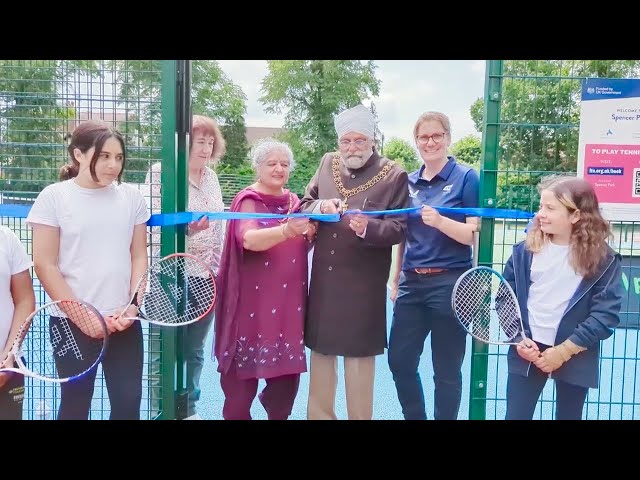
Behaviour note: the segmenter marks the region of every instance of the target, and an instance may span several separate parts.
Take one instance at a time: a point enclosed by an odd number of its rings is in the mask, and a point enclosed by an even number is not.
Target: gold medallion
[[[335,153],[332,160],[332,173],[334,182],[338,191],[345,198],[342,202],[342,213],[348,210],[348,199],[358,193],[363,192],[373,186],[388,174],[395,164],[394,161],[389,160],[377,174],[368,181],[352,189],[347,190],[342,182],[340,174],[340,155]]]

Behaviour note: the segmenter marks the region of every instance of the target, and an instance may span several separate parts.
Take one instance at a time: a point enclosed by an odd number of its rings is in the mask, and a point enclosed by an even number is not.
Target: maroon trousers
[[[225,396],[223,411],[223,419],[228,420],[252,420],[250,409],[257,392],[259,380],[255,378],[245,379],[239,379],[235,374],[233,365],[226,374],[221,374],[221,386]],[[300,373],[264,379],[267,384],[257,397],[265,409],[269,420],[287,420],[291,413],[299,385]]]

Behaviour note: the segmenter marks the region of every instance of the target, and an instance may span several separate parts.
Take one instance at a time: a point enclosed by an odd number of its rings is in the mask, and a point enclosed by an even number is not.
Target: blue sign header
[[[633,98],[640,97],[640,79],[621,79],[599,78],[588,78],[583,80],[582,89],[582,101],[612,99]]]

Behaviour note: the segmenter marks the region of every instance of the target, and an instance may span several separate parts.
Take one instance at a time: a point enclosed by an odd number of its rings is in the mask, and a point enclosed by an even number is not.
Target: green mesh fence
[[[481,200],[483,206],[522,209],[536,212],[539,202],[536,186],[541,177],[553,173],[576,173],[582,79],[588,77],[617,78],[637,78],[640,71],[640,61],[555,61],[551,60],[509,61],[487,61],[483,131],[483,162],[481,174]],[[615,236],[610,245],[624,256],[623,266],[626,297],[623,304],[622,321],[612,337],[603,342],[600,369],[600,387],[589,391],[583,415],[587,419],[627,419],[640,418],[640,388],[638,380],[639,346],[640,246],[640,223],[619,222],[612,224]],[[469,419],[503,419],[506,411],[507,347],[486,346],[474,341],[471,374]],[[509,221],[484,219],[480,239],[479,262],[501,271],[511,252],[512,245],[525,238],[526,221]],[[555,412],[555,396],[554,381],[548,381],[537,407],[534,418],[551,420]]]
[[[58,169],[67,162],[67,143],[74,128],[81,121],[96,117],[116,126],[125,137],[128,160],[123,180],[138,186],[148,199],[150,194],[144,183],[146,174],[151,164],[161,161],[162,134],[161,129],[161,61],[120,61],[0,60],[0,200],[4,203],[19,203],[30,204],[44,187],[58,180]],[[24,406],[24,419],[54,419],[59,402],[59,386],[27,379]],[[151,406],[151,384],[155,385],[153,393],[157,398],[163,395],[159,369],[155,367],[153,375],[149,367],[149,354],[157,354],[162,345],[160,334],[144,325],[145,339],[145,359],[144,382],[141,418],[146,419],[156,416],[158,405]],[[109,417],[109,401],[101,369],[99,367],[90,419],[105,419]],[[0,222],[15,231],[31,255],[31,231],[22,219],[0,217]],[[37,305],[47,301],[45,293],[32,270]],[[165,107],[175,111],[174,104]]]
[[[45,186],[57,180],[58,170],[67,160],[66,145],[70,134],[79,121],[89,118],[101,118],[116,125],[125,136],[129,161],[124,180],[139,185],[148,199],[151,192],[143,185],[149,166],[161,160],[161,148],[173,140],[173,131],[163,132],[163,119],[175,117],[175,105],[168,94],[163,103],[163,62],[157,61],[0,61],[0,202],[29,204]],[[539,61],[488,61],[487,66],[486,102],[483,138],[484,160],[482,172],[482,205],[535,210],[539,201],[535,187],[542,175],[554,172],[575,172],[577,161],[581,79],[586,77],[633,78],[639,75],[638,61]],[[611,245],[624,255],[624,282],[627,289],[622,326],[602,345],[601,384],[599,389],[590,390],[584,414],[588,419],[630,419],[639,417],[640,394],[638,383],[638,299],[640,295],[640,224],[629,222],[613,225],[615,237]],[[469,418],[502,419],[505,411],[506,349],[474,344],[471,370]],[[141,418],[171,418],[172,412],[161,412],[161,400],[168,401],[171,411],[173,391],[172,376],[149,358],[171,358],[175,350],[156,330],[145,328],[145,372]],[[484,219],[480,242],[480,264],[491,265],[501,271],[513,245],[524,237],[525,222]],[[24,417],[30,419],[53,419],[59,399],[59,387],[27,380]],[[109,417],[109,403],[102,374],[99,369],[90,419],[104,419]],[[238,190],[253,182],[253,178],[219,175],[226,206]],[[540,400],[535,417],[543,419],[552,418],[555,401],[553,382],[549,382]],[[21,219],[0,217],[1,223],[13,229],[31,254],[30,231]],[[37,303],[46,301],[44,292],[34,276]],[[301,196],[305,185],[292,182],[290,188]],[[150,248],[152,255],[159,250],[152,238]]]

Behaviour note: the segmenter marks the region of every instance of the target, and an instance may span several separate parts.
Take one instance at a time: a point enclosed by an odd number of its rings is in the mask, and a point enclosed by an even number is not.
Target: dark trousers
[[[395,306],[390,335],[388,353],[388,360],[404,416],[408,420],[422,420],[427,419],[424,393],[418,366],[427,336],[431,333],[431,345],[435,387],[434,396],[434,416],[436,420],[452,420],[457,419],[462,393],[462,377],[461,370],[466,348],[466,334],[455,318],[451,305],[452,286],[465,269],[456,269],[441,273],[428,275],[421,275],[411,271],[402,272]]]
[[[139,320],[134,322],[129,328],[121,332],[116,332],[109,335],[106,351],[101,363],[111,408],[110,420],[139,420],[142,394],[143,348],[142,328]],[[61,384],[61,400],[58,415],[58,420],[88,420],[92,400],[97,369],[93,369],[81,378]],[[70,330],[80,350],[91,348],[91,341],[72,322],[68,322]],[[70,367],[70,362],[75,362],[74,358],[67,355],[59,356],[54,351],[56,366],[63,377]],[[65,345],[67,339],[63,338],[59,345]]]
[[[223,411],[223,419],[228,420],[252,420],[250,409],[257,392],[259,380],[254,378],[246,379],[237,378],[233,365],[227,373],[221,374],[221,386],[225,396]],[[266,385],[258,396],[259,400],[265,409],[269,420],[287,420],[291,413],[299,386],[300,374],[291,374],[266,379]]]
[[[24,375],[17,373],[10,373],[11,377],[9,379],[0,389],[0,420],[22,420],[23,410],[23,405],[25,386]],[[19,367],[15,363],[14,367]]]
[[[536,405],[548,379],[548,374],[543,372],[532,364],[527,377],[510,373],[507,380],[507,405],[506,420],[532,420]],[[560,380],[556,380],[556,406],[555,419],[560,420],[580,420],[588,391],[587,387],[573,385]],[[542,352],[547,348],[540,347]]]

